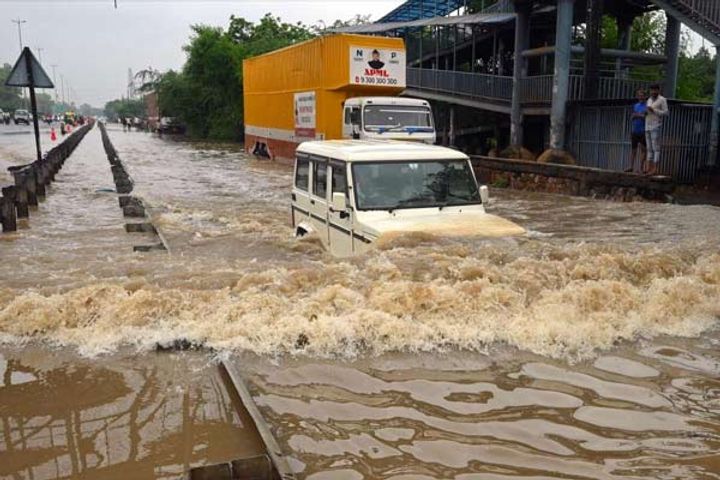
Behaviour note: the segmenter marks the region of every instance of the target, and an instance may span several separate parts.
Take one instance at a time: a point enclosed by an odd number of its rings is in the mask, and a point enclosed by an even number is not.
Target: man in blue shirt
[[[631,154],[630,167],[625,171],[638,173],[645,167],[646,146],[645,119],[647,112],[646,95],[644,89],[638,89],[636,93],[638,102],[633,105],[631,140]],[[639,152],[640,157],[640,161],[635,163]]]

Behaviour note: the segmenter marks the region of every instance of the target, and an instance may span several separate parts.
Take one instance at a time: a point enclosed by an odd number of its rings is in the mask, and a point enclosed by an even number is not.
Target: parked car
[[[30,113],[26,110],[22,109],[19,109],[15,111],[14,116],[14,121],[16,125],[20,124],[21,123],[26,123],[24,124],[28,125],[30,124],[31,118]]]
[[[177,118],[173,117],[162,117],[157,128],[158,133],[182,134],[185,133],[185,127]]]

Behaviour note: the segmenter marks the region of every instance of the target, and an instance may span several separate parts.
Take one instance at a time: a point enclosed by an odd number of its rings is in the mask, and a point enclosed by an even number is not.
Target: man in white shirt
[[[656,174],[660,158],[660,140],[663,120],[669,113],[667,101],[660,93],[660,88],[658,84],[654,84],[650,86],[650,95],[647,101],[647,109],[645,121],[646,146],[647,150],[647,163],[645,171],[651,175]]]

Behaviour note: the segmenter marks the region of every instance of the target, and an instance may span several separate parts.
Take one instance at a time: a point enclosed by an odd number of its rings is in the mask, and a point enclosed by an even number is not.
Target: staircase
[[[715,45],[720,47],[720,0],[650,0],[656,5],[667,12],[671,15]]]

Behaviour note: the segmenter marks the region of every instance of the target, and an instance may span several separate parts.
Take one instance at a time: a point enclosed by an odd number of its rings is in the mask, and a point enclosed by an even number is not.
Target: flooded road
[[[28,228],[0,237],[0,334],[8,359],[22,354],[17,345],[72,347],[83,357],[118,358],[118,351],[144,351],[181,339],[213,349],[205,359],[231,356],[246,372],[262,410],[302,478],[454,478],[458,479],[549,478],[718,478],[720,437],[718,322],[720,307],[720,208],[637,203],[622,204],[559,196],[497,190],[489,211],[515,220],[530,230],[528,238],[479,242],[440,239],[422,235],[400,238],[367,255],[350,259],[333,259],[312,239],[298,241],[291,237],[289,205],[290,168],[247,158],[238,146],[178,142],[109,126],[109,135],[136,184],[134,193],[150,204],[154,222],[168,241],[170,252],[132,253],[132,246],[153,242],[142,234],[126,234],[115,195],[105,191],[113,181],[97,129],[90,132],[64,167],[45,202],[31,216]],[[6,137],[0,136],[0,152],[18,151]]]

